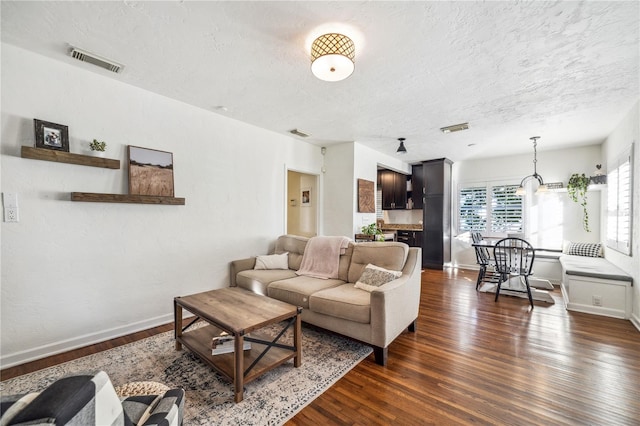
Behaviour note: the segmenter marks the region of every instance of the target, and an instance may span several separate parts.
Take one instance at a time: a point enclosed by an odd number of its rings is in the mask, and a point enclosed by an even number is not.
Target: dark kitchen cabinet
[[[424,179],[423,231],[422,236],[422,268],[437,269],[442,269],[445,263],[451,262],[451,170],[452,160],[444,159],[430,160],[422,163],[422,175]]]
[[[421,247],[422,243],[422,231],[402,230],[396,230],[396,238],[398,242],[403,242],[407,244],[411,247]]]
[[[382,170],[378,172],[382,193],[382,209],[386,210],[405,209],[407,201],[407,180],[406,175],[388,170]]]
[[[422,164],[417,165],[413,165],[412,168],[412,177],[411,175],[412,189],[411,196],[413,204],[413,209],[423,209],[424,201],[424,194],[425,190],[424,185],[423,169]]]

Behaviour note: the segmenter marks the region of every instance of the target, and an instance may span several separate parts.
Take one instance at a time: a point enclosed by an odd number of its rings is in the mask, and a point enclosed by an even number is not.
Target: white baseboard
[[[638,331],[640,331],[640,317],[639,317],[633,313],[630,318],[631,323],[633,324]]]
[[[479,271],[479,266],[476,264],[455,264],[457,265],[453,266],[452,267],[460,269],[473,270],[477,271],[478,269]]]
[[[0,363],[3,369],[61,353],[71,350],[98,343],[111,339],[151,328],[173,322],[173,313],[160,316],[119,327],[88,334],[81,336],[52,343],[27,350],[1,356]]]

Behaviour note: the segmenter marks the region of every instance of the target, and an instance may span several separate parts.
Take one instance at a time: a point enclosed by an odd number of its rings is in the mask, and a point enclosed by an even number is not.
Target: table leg
[[[175,349],[178,350],[182,350],[182,345],[178,340],[182,335],[182,324],[183,326],[182,317],[182,306],[178,305],[178,304],[174,298],[174,327]]]
[[[236,335],[234,339],[234,362],[235,360],[234,384],[235,402],[238,403],[243,400],[244,368],[244,354],[243,350],[244,342],[244,335]]]
[[[300,367],[302,360],[302,353],[301,349],[302,343],[301,320],[301,313],[299,310],[296,316],[294,332],[294,345],[296,354],[294,360],[294,367]]]

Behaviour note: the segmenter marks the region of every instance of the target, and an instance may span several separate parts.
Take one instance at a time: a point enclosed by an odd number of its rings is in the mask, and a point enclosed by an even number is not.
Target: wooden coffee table
[[[209,291],[182,297],[174,297],[175,349],[182,350],[182,344],[196,354],[216,371],[234,384],[235,403],[243,400],[243,386],[259,376],[293,358],[295,367],[301,366],[301,308],[238,288],[233,287]],[[213,355],[211,345],[213,337],[220,335],[223,330],[234,337],[235,349],[233,353]],[[264,327],[282,321],[288,321],[276,338],[260,334],[259,330]],[[293,346],[277,343],[280,338],[288,328],[294,326],[294,339]],[[183,327],[183,309],[195,314],[195,318]],[[197,320],[204,320],[208,325],[186,332]],[[252,343],[250,350],[243,351],[244,340]]]

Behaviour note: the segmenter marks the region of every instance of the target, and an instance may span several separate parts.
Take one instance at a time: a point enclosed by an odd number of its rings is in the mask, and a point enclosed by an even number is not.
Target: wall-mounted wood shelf
[[[181,198],[162,196],[129,195],[119,194],[91,193],[81,192],[71,192],[71,201],[86,202],[122,203],[147,204],[170,205],[185,205],[185,198]]]
[[[76,154],[62,151],[22,146],[21,153],[21,157],[24,158],[39,160],[66,163],[80,165],[113,169],[120,169],[120,160]]]

